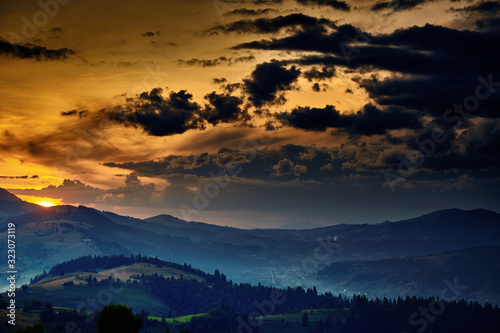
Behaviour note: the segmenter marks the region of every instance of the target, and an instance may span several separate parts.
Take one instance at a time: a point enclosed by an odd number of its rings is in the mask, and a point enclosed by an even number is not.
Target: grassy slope
[[[93,273],[84,272],[80,273],[69,273],[62,276],[50,276],[31,286],[32,294],[25,291],[18,290],[16,294],[16,302],[20,308],[26,302],[30,302],[33,300],[39,300],[45,303],[51,303],[55,306],[75,309],[83,304],[86,309],[93,310],[88,299],[93,299],[99,302],[103,305],[107,303],[115,303],[124,304],[132,308],[134,312],[138,312],[143,309],[155,315],[160,315],[169,310],[169,307],[161,300],[150,292],[149,288],[139,284],[128,283],[121,288],[115,285],[110,286],[108,285],[89,286],[85,280],[90,275],[95,276],[98,280],[107,279],[111,276],[116,279],[127,281],[132,276],[145,274],[150,275],[155,273],[162,274],[167,277],[173,276],[175,278],[179,278],[182,274],[183,278],[195,279],[199,281],[203,281],[202,277],[177,269],[165,266],[157,268],[155,265],[144,263],[136,263],[129,266],[122,266]],[[63,283],[73,281],[74,285],[69,287],[64,287]],[[116,293],[112,290],[118,290]]]

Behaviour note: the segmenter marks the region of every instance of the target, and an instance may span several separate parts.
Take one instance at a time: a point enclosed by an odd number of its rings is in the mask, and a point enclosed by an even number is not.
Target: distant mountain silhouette
[[[5,218],[13,216],[27,212],[35,209],[40,206],[29,203],[23,201],[19,198],[13,194],[5,190],[0,188],[0,221]]]
[[[324,225],[313,223],[309,221],[304,221],[306,222],[289,223],[289,224],[282,225],[276,228],[277,229],[297,230],[308,229],[320,228],[325,227]]]
[[[3,201],[15,201],[19,202],[22,201],[22,200],[13,194],[4,189],[0,188],[0,200]]]

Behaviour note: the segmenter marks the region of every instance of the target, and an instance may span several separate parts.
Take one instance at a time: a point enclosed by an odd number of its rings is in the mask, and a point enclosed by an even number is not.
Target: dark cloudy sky
[[[304,221],[326,224],[396,220],[446,208],[484,208],[499,211],[500,171],[500,5],[497,1],[431,0],[268,0],[220,1],[197,0],[97,1],[57,0],[16,2],[0,0],[0,186],[29,201],[84,205],[140,217],[166,213],[190,220],[243,227],[266,227]]]

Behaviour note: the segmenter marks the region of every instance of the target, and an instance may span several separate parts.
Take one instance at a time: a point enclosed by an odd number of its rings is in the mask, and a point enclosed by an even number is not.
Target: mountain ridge
[[[21,201],[23,200],[8,191],[2,188],[0,188],[0,200],[9,201]]]
[[[288,276],[293,267],[303,267],[304,262],[313,262],[315,271],[334,262],[362,260],[376,260],[422,256],[478,246],[500,246],[500,214],[482,209],[469,210],[451,209],[432,212],[412,219],[371,224],[343,224],[303,230],[271,229],[242,229],[199,222],[181,220],[173,216],[164,214],[145,219],[134,218],[83,206],[56,206],[47,208],[33,205],[19,213],[10,215],[8,221],[18,225],[17,236],[18,241],[19,267],[24,279],[37,274],[44,268],[83,255],[139,254],[158,257],[163,260],[192,264],[206,271],[221,269],[234,281],[271,283],[283,286],[290,283]],[[302,275],[312,273],[302,268]],[[323,260],[316,259],[319,250]],[[1,239],[7,238],[0,232]]]

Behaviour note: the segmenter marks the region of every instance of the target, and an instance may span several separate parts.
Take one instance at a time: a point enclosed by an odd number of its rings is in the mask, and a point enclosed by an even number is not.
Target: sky
[[[65,0],[13,1],[0,0],[0,187],[34,203],[81,205],[142,218],[166,213],[188,220],[247,228],[263,228],[308,221],[325,225],[344,223],[371,223],[409,218],[437,210],[455,207],[465,209],[484,208],[499,212],[500,177],[500,65],[500,4],[495,1],[433,0],[271,0],[213,1],[204,0],[90,1]]]

